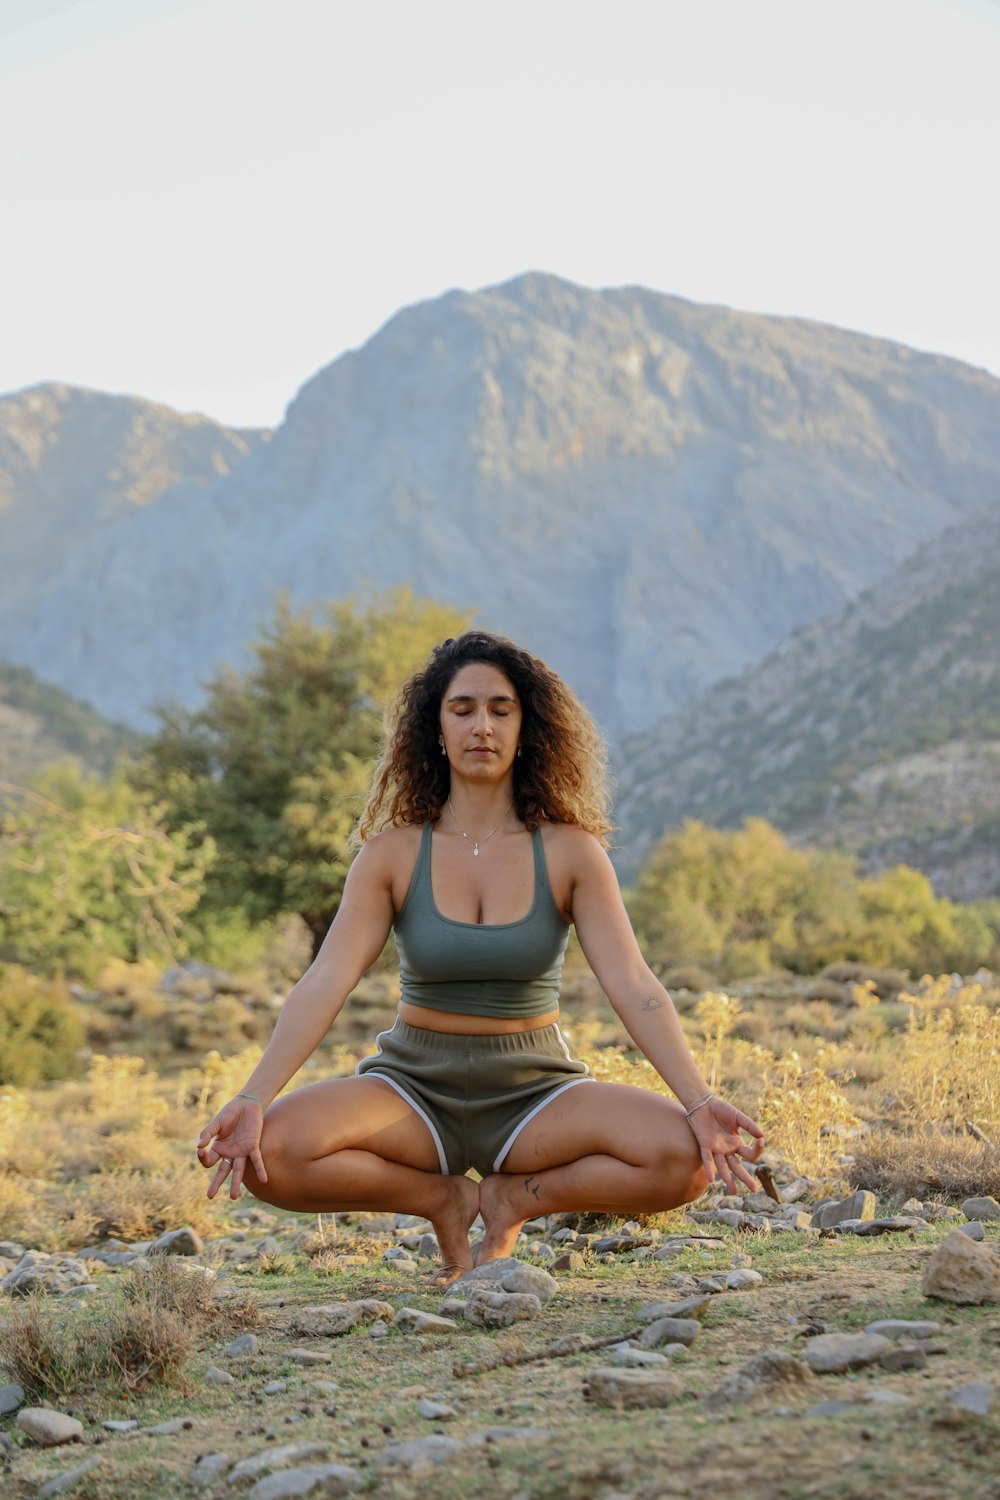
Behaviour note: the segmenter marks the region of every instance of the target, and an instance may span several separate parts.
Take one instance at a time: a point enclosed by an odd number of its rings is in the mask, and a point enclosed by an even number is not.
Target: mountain
[[[828,614],[888,573],[917,546],[1000,496],[1000,381],[956,362],[821,325],[701,306],[636,288],[594,291],[534,273],[482,292],[454,292],[401,311],[363,347],[340,357],[305,384],[270,440],[203,424],[182,456],[166,414],[170,462],[147,463],[129,436],[135,405],[122,409],[122,436],[61,422],[60,462],[28,493],[0,445],[0,488],[33,523],[12,554],[0,530],[0,653],[83,695],[109,717],[148,727],[151,705],[168,697],[195,703],[202,680],[222,659],[241,665],[282,587],[296,604],[407,581],[417,593],[478,610],[478,623],[509,632],[568,676],[615,741],[680,709],[708,685],[758,659],[800,625]],[[51,444],[52,413],[29,414],[18,397],[23,449]],[[72,407],[83,395],[44,390],[33,398]]]
[[[691,817],[727,827],[754,813],[771,819],[797,842],[856,850],[866,871],[906,862],[927,872],[939,893],[966,900],[1000,893],[1000,590],[995,583],[1000,552],[1000,511],[991,511],[961,523],[925,547],[892,575],[830,619],[804,629],[739,678],[717,685],[681,714],[623,746],[618,807],[622,873],[633,874],[663,829]]]
[[[54,760],[73,759],[86,770],[103,775],[110,769],[118,752],[136,742],[135,732],[104,720],[95,710],[52,685],[44,683],[29,669],[0,662],[0,802],[4,801],[5,783],[24,783],[31,774]]]

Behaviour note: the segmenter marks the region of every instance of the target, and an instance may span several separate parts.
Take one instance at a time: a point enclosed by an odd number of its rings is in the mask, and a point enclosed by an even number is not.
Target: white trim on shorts
[[[575,1078],[570,1080],[551,1092],[520,1121],[503,1145],[493,1164],[493,1171],[499,1171],[503,1161],[521,1132],[528,1123],[550,1103],[561,1094],[570,1088],[582,1083],[596,1081],[593,1077],[588,1075]]]
[[[374,1069],[367,1069],[361,1074],[359,1065],[355,1071],[355,1076],[365,1077],[376,1077],[390,1085],[426,1124],[431,1134],[438,1155],[440,1170],[443,1175],[449,1175],[449,1169],[446,1155],[440,1135],[433,1121],[425,1111],[416,1101],[395,1079]],[[382,1038],[390,1034],[394,1027],[376,1035],[377,1052],[374,1056],[382,1056]]]

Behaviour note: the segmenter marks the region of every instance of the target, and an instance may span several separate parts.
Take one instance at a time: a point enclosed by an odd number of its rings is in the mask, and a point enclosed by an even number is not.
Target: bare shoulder
[[[549,880],[556,902],[567,921],[573,921],[574,897],[584,888],[600,887],[607,896],[617,889],[617,879],[606,850],[594,835],[576,825],[548,822],[540,825]]]
[[[352,870],[358,869],[363,884],[389,891],[394,910],[399,912],[405,899],[417,862],[422,829],[415,826],[387,828],[367,839],[355,859]]]

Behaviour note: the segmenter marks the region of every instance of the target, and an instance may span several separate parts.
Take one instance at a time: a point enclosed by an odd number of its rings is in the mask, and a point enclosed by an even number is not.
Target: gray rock
[[[921,1278],[921,1290],[924,1296],[966,1305],[974,1305],[1000,1300],[1000,1257],[988,1244],[978,1244],[959,1230],[952,1230],[930,1256]]]
[[[337,1497],[355,1493],[362,1488],[362,1478],[355,1469],[339,1464],[326,1464],[292,1468],[269,1476],[258,1481],[248,1492],[248,1500],[283,1500],[287,1497],[311,1495]]]
[[[688,1210],[687,1217],[696,1223],[711,1224],[716,1223],[725,1225],[732,1228],[739,1228],[750,1227],[748,1216],[739,1210],[734,1209]]]
[[[368,1337],[375,1339],[387,1337],[389,1333],[389,1325],[382,1320],[377,1320],[375,1323],[371,1324],[368,1330]]]
[[[894,1372],[925,1368],[927,1361],[927,1340],[922,1343],[906,1342],[895,1344],[881,1355],[879,1362],[886,1371]]]
[[[535,1295],[492,1290],[488,1287],[478,1286],[471,1289],[463,1316],[466,1321],[476,1326],[495,1328],[509,1327],[516,1322],[530,1320],[540,1314],[542,1304]]]
[[[814,1378],[807,1364],[783,1350],[771,1349],[757,1355],[727,1377],[705,1400],[710,1405],[723,1405],[748,1399],[780,1385],[800,1385],[810,1383]]]
[[[190,1256],[200,1255],[204,1249],[204,1243],[198,1234],[190,1227],[183,1227],[173,1231],[169,1231],[161,1235],[150,1244],[148,1252],[150,1256],[158,1254]]]
[[[700,1332],[701,1326],[696,1320],[667,1317],[656,1320],[643,1329],[638,1341],[640,1347],[644,1349],[654,1349],[666,1343],[680,1343],[689,1347]]]
[[[13,1260],[18,1261],[26,1254],[26,1247],[18,1242],[4,1240],[0,1242],[0,1257]]]
[[[466,1447],[476,1447],[512,1441],[520,1442],[547,1440],[554,1438],[555,1434],[552,1430],[529,1427],[508,1427],[498,1426],[470,1435],[466,1440]]]
[[[890,1340],[880,1335],[864,1333],[859,1334],[827,1333],[812,1337],[804,1344],[803,1355],[806,1362],[815,1373],[839,1373],[877,1363],[893,1346]]]
[[[513,1256],[508,1256],[473,1267],[467,1271],[452,1284],[451,1291],[463,1295],[475,1282],[490,1285],[498,1285],[506,1274],[523,1269],[532,1269],[523,1261]]]
[[[75,1486],[78,1481],[95,1468],[99,1461],[98,1456],[93,1456],[80,1465],[48,1480],[36,1493],[36,1500],[45,1500],[49,1497],[59,1494]]]
[[[135,1430],[139,1427],[137,1419],[122,1419],[120,1420],[112,1419],[101,1422],[102,1428],[114,1433],[123,1433]]]
[[[204,1384],[212,1386],[222,1386],[234,1383],[234,1377],[229,1373],[211,1364],[206,1371],[204,1378]]]
[[[964,1200],[960,1207],[968,1220],[984,1220],[993,1221],[1000,1220],[1000,1203],[993,1196],[975,1196]]]
[[[729,1273],[726,1278],[726,1287],[730,1290],[743,1290],[763,1284],[764,1278],[760,1273],[750,1269],[737,1269]]]
[[[463,1317],[467,1303],[467,1299],[463,1297],[448,1297],[439,1304],[440,1315],[447,1318]]]
[[[325,1458],[329,1450],[329,1445],[322,1442],[282,1445],[264,1449],[239,1461],[228,1473],[228,1482],[230,1486],[241,1484],[249,1480],[256,1480],[269,1471],[293,1465],[300,1465],[304,1460]]]
[[[869,1220],[856,1219],[843,1221],[833,1227],[838,1234],[851,1234],[865,1236],[879,1235],[894,1232],[927,1230],[929,1226],[925,1220],[911,1216],[897,1215]]]
[[[432,1233],[426,1233],[420,1236],[417,1252],[420,1257],[430,1259],[436,1259],[440,1254],[440,1247],[436,1236]]]
[[[284,1253],[286,1248],[279,1239],[272,1235],[258,1242],[253,1251],[255,1258],[273,1257]]]
[[[972,1240],[978,1242],[985,1240],[985,1229],[982,1222],[974,1219],[959,1227],[961,1232],[965,1234]]]
[[[279,1379],[270,1382],[262,1388],[262,1395],[271,1396],[283,1393],[287,1388],[287,1382],[283,1380]]]
[[[550,1274],[540,1267],[522,1264],[503,1275],[499,1284],[504,1293],[530,1295],[535,1297],[543,1304],[549,1301],[558,1289],[558,1283]]]
[[[650,1350],[644,1350],[628,1341],[611,1347],[609,1354],[610,1365],[617,1367],[635,1368],[665,1366],[670,1364],[670,1357],[663,1353]]]
[[[850,1220],[872,1220],[875,1216],[877,1201],[873,1193],[863,1190],[859,1190],[847,1198],[829,1203],[819,1208],[812,1218],[812,1228],[830,1228]]]
[[[15,1412],[25,1403],[25,1393],[23,1387],[15,1382],[0,1387],[0,1415],[5,1415]]]
[[[291,1332],[307,1336],[321,1337],[343,1335],[360,1325],[369,1325],[379,1320],[392,1323],[396,1315],[392,1305],[377,1299],[362,1299],[341,1304],[323,1304],[297,1310],[290,1318],[288,1326]]]
[[[880,1335],[892,1340],[905,1339],[917,1340],[930,1338],[940,1331],[940,1323],[928,1320],[881,1319],[866,1325],[865,1332]]]
[[[190,1417],[176,1417],[138,1430],[141,1435],[172,1436],[182,1431],[187,1431],[193,1429],[196,1421]]]
[[[86,1267],[73,1256],[27,1251],[0,1283],[0,1288],[12,1296],[28,1296],[35,1292],[62,1295],[87,1289],[92,1286]]]
[[[312,1350],[294,1347],[283,1351],[283,1357],[295,1365],[310,1367],[328,1365],[332,1358],[332,1352],[326,1349]]]
[[[53,1409],[41,1407],[21,1407],[15,1420],[17,1427],[35,1443],[45,1447],[56,1446],[83,1439],[84,1428],[79,1421]]]
[[[863,1398],[867,1404],[886,1406],[899,1406],[911,1404],[911,1398],[890,1388],[876,1387],[863,1391]]]
[[[990,1409],[994,1387],[992,1383],[982,1382],[974,1382],[950,1390],[945,1394],[949,1403],[958,1410],[980,1416],[986,1416]]]
[[[553,1270],[566,1271],[581,1271],[585,1269],[586,1262],[583,1254],[576,1250],[568,1250],[556,1257],[551,1264]]]
[[[666,1370],[650,1370],[607,1367],[600,1367],[589,1372],[584,1379],[585,1394],[594,1405],[620,1410],[665,1407],[683,1393],[682,1383],[676,1375]]]
[[[448,1404],[429,1399],[422,1399],[417,1402],[417,1411],[419,1415],[427,1420],[450,1420],[457,1415],[455,1408]]]
[[[390,1443],[376,1459],[377,1468],[397,1468],[405,1470],[414,1476],[431,1472],[458,1459],[465,1447],[462,1442],[439,1435],[432,1435],[415,1441]]]
[[[403,1333],[428,1334],[451,1332],[457,1330],[458,1324],[452,1319],[409,1307],[403,1307],[396,1312],[394,1326]]]
[[[534,1258],[541,1261],[546,1264],[550,1265],[554,1263],[557,1258],[556,1253],[549,1244],[539,1241],[534,1241],[529,1247],[530,1252]]]
[[[259,1340],[254,1334],[247,1333],[232,1341],[223,1351],[224,1356],[231,1359],[240,1359],[250,1357],[257,1354],[260,1348]]]
[[[197,1486],[204,1487],[212,1484],[232,1465],[232,1459],[226,1454],[220,1452],[203,1455],[197,1460],[189,1475],[189,1483]]]
[[[698,1317],[711,1303],[711,1294],[698,1294],[677,1302],[659,1301],[646,1305],[635,1313],[636,1322],[649,1323],[664,1318],[689,1318]]]

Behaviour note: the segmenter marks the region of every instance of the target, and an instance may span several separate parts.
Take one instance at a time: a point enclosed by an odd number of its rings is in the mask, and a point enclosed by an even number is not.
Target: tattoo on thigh
[[[665,1003],[661,998],[654,995],[645,998],[640,1006],[640,1010],[649,1012],[656,1011],[664,1007]]]
[[[537,1182],[533,1174],[525,1180],[523,1185],[526,1192],[531,1193],[536,1199],[540,1199],[540,1183],[533,1187],[529,1186],[533,1182]]]

